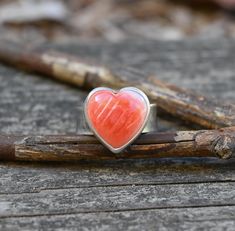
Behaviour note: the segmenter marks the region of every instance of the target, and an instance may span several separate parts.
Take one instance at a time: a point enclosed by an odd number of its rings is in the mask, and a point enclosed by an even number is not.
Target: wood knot
[[[213,141],[211,146],[212,150],[211,151],[216,154],[219,158],[224,159],[229,159],[235,156],[235,139],[234,137],[227,134],[223,135],[218,135],[216,139]]]

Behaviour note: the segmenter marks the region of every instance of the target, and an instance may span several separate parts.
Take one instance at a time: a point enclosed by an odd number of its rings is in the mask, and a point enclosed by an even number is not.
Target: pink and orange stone
[[[146,120],[146,116],[148,115],[148,106],[146,102],[142,96],[136,92],[131,90],[122,90],[116,93],[111,90],[100,90],[93,93],[89,98],[86,108],[86,112],[89,122],[92,126],[95,131],[105,143],[116,149],[124,146],[131,140],[132,140],[143,126]]]

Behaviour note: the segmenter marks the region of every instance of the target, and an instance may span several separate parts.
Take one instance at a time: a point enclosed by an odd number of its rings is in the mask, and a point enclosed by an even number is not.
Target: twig
[[[138,82],[133,82],[125,76],[119,76],[104,67],[88,64],[76,57],[69,56],[63,53],[60,53],[35,49],[28,50],[24,48],[8,42],[0,42],[0,61],[22,68],[44,74],[56,79],[82,88],[91,89],[100,86],[106,86],[114,88],[120,88],[124,86],[135,86],[143,90],[149,97],[152,101],[157,103],[160,108],[169,113],[186,121],[200,125],[206,128],[217,128],[231,126],[235,125],[235,105],[209,99],[196,93],[162,82],[153,77],[145,78],[140,79]]]
[[[145,158],[178,157],[218,157],[222,159],[227,159],[235,157],[235,127],[225,128],[226,129],[214,130],[184,131],[161,133],[150,133],[142,135],[137,139],[135,143],[119,154],[114,154],[107,150],[103,145],[99,143],[95,137],[86,135],[68,136],[61,135],[45,136],[14,136],[0,135],[0,160],[33,161],[63,161],[86,160],[132,159]]]

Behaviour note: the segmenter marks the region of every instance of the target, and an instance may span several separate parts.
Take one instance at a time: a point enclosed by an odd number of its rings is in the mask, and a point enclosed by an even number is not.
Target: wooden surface
[[[65,163],[22,163],[4,162],[0,163],[0,230],[104,230],[218,230],[234,230],[235,224],[235,159],[223,160],[194,158],[166,159],[104,161],[80,162],[71,164]],[[222,40],[214,41],[155,42],[129,41],[118,44],[109,44],[100,42],[57,45],[46,45],[56,49],[82,55],[92,60],[97,60],[118,72],[126,75],[130,78],[142,78],[148,74],[156,74],[159,78],[181,86],[197,90],[205,95],[214,96],[223,100],[235,101],[235,65],[235,43],[231,41]],[[66,85],[38,76],[21,72],[5,66],[0,66],[0,123],[1,133],[32,134],[74,134],[82,129],[80,125],[78,116],[82,111],[82,103],[87,93]],[[163,113],[159,122],[160,131],[193,128],[192,126],[176,121]]]

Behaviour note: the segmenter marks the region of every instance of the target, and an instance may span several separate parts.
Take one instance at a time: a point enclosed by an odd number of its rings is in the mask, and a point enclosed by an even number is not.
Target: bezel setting
[[[84,112],[86,121],[90,129],[102,144],[104,144],[111,152],[115,153],[119,153],[132,143],[133,143],[136,138],[140,135],[144,128],[148,120],[150,112],[150,103],[148,98],[145,93],[138,89],[139,88],[131,87],[125,87],[119,90],[115,90],[110,88],[104,87],[100,87],[93,89],[88,95],[84,103]],[[115,148],[104,140],[99,134],[96,130],[91,121],[88,115],[88,111],[87,109],[88,103],[92,95],[96,93],[97,92],[102,91],[105,90],[110,91],[114,94],[116,94],[123,91],[132,91],[140,95],[143,99],[146,105],[146,115],[142,124],[142,125],[130,140],[126,143],[120,147],[116,148]]]

